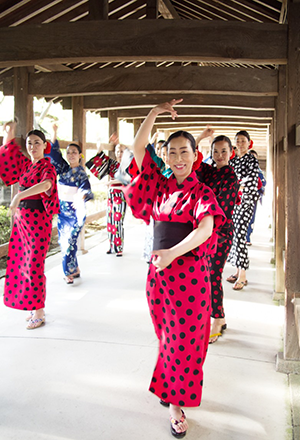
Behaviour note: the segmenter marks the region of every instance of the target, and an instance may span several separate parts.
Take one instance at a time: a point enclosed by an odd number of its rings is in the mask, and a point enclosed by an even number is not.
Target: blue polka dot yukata
[[[23,155],[20,148],[14,140],[0,147],[0,176],[6,185],[11,185],[19,182],[20,192],[46,180],[50,180],[52,185],[49,191],[26,198],[21,201],[15,213],[9,245],[4,292],[4,304],[9,307],[22,310],[34,310],[44,308],[46,295],[46,278],[44,272],[44,264],[52,233],[52,216],[59,212],[59,203],[56,182],[56,171],[49,158],[43,158],[33,164],[28,158]]]
[[[217,250],[218,231],[224,221],[225,216],[218,204],[212,191],[198,180],[194,171],[179,185],[173,175],[168,179],[161,174],[160,170],[151,158],[149,152],[146,152],[142,166],[142,171],[124,191],[127,201],[136,217],[145,220],[148,224],[151,214],[156,225],[167,223],[165,230],[170,232],[180,224],[185,228],[188,224],[191,231],[199,226],[202,219],[208,215],[214,216],[214,230],[211,237],[198,247],[184,255],[177,258],[162,271],[156,272],[156,267],[150,262],[146,286],[146,291],[149,308],[154,327],[159,343],[159,353],[149,390],[160,398],[175,405],[191,407],[198,406],[201,400],[203,381],[203,366],[206,356],[210,331],[210,320],[211,306],[209,272],[207,257]],[[154,232],[154,243],[156,238]]]

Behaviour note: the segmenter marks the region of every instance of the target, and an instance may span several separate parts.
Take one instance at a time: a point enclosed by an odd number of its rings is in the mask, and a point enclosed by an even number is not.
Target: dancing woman
[[[20,148],[15,141],[15,128],[16,124],[12,122],[5,125],[3,144],[0,148],[0,175],[3,181],[7,185],[19,183],[19,191],[11,201],[10,208],[13,215],[13,225],[9,245],[5,284],[4,289],[4,304],[15,309],[31,311],[28,320],[27,329],[36,329],[45,323],[46,278],[44,272],[45,260],[50,241],[52,229],[52,216],[59,212],[59,202],[57,194],[56,177],[55,169],[48,158],[44,158],[44,153],[47,147],[47,143],[44,134],[38,130],[33,130],[28,133],[26,139],[26,148],[30,159],[23,155]]]
[[[155,220],[153,257],[150,263],[146,287],[148,303],[156,334],[159,340],[159,354],[149,390],[169,405],[172,435],[181,438],[185,435],[188,427],[185,414],[180,407],[198,406],[201,400],[203,375],[202,368],[206,355],[210,331],[210,288],[207,256],[216,250],[217,242],[216,230],[224,223],[224,215],[210,189],[198,181],[196,174],[192,170],[193,163],[197,160],[197,152],[193,136],[183,131],[172,134],[167,141],[168,147],[168,163],[174,173],[169,179],[163,176],[145,148],[150,132],[158,115],[169,111],[174,119],[178,115],[173,107],[182,100],[173,101],[159,105],[151,110],[138,132],[134,141],[134,153],[136,162],[141,173],[124,189],[127,201],[136,217],[144,219],[148,224],[151,214]]]
[[[230,139],[225,136],[221,135],[214,138],[211,148],[211,157],[213,161],[212,165],[202,162],[200,166],[196,171],[199,180],[211,188],[226,216],[226,222],[219,233],[217,252],[209,257],[209,261],[211,288],[212,314],[213,321],[211,330],[210,343],[216,342],[226,328],[225,316],[223,304],[223,296],[222,275],[225,263],[232,244],[233,234],[233,227],[232,216],[238,192],[238,183],[236,175],[231,166],[229,166],[229,162],[233,149]]]
[[[67,162],[62,156],[57,138],[57,127],[54,123],[53,128],[53,135],[51,141],[51,150],[50,155],[52,164],[55,166],[56,171],[59,176],[58,185],[58,190],[60,205],[60,211],[57,224],[59,237],[59,242],[62,253],[62,265],[66,283],[69,284],[74,284],[74,278],[80,277],[80,272],[77,259],[77,246],[78,238],[86,219],[86,213],[85,202],[94,198],[93,197],[88,177],[81,163],[82,159],[82,152],[80,146],[75,143],[69,144],[67,148]]]
[[[116,160],[109,158],[102,150],[100,145],[98,150],[98,154],[87,162],[86,165],[90,170],[99,180],[108,175],[109,177],[108,185],[107,210],[107,229],[109,241],[109,248],[106,254],[111,254],[115,253],[117,257],[121,257],[123,255],[124,241],[124,226],[123,226],[126,210],[126,202],[122,188],[123,188],[121,183],[115,176],[120,166],[123,153],[126,148],[124,145],[118,144],[115,147],[115,152]]]
[[[233,241],[228,260],[236,269],[236,273],[227,278],[227,282],[234,283],[233,290],[242,290],[248,283],[246,276],[246,271],[249,267],[248,250],[246,244],[246,237],[248,226],[252,217],[255,203],[259,197],[257,191],[258,183],[259,165],[257,159],[248,151],[252,146],[252,142],[247,131],[239,131],[236,135],[235,139],[238,152],[238,156],[235,156],[230,163],[237,175],[242,193],[241,203],[235,206],[233,216],[234,232]]]

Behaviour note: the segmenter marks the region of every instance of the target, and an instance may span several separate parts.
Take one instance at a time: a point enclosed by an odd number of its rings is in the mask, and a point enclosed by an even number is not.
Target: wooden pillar
[[[83,96],[73,96],[72,99],[73,123],[73,133],[72,140],[79,145],[82,149],[83,156],[86,157],[86,113],[84,109],[83,104],[84,99]],[[81,253],[86,253],[85,246],[85,225],[81,231],[79,237],[79,244],[78,248]],[[84,166],[84,159],[83,164]]]
[[[267,180],[269,187],[272,188],[272,191],[274,195],[274,121],[273,119],[269,127],[268,145],[267,156],[267,162],[266,166],[267,170]],[[274,222],[276,214],[276,207],[274,203],[272,205],[272,217],[271,221],[272,225],[272,237],[273,243],[275,238],[274,229]]]
[[[27,67],[15,67],[14,70],[14,111],[15,117],[19,120],[16,129],[16,137],[21,138],[23,146],[25,145],[25,137],[27,132],[33,128],[33,96],[28,94],[28,86],[29,72]]]
[[[276,141],[275,164],[276,173],[275,182],[274,200],[276,205],[275,230],[275,284],[274,299],[283,299],[285,290],[284,267],[285,235],[285,219],[286,213],[285,190],[286,145],[287,139],[287,101],[286,66],[279,66],[279,81],[278,96],[276,102]]]
[[[300,197],[300,145],[296,146],[296,129],[300,124],[300,53],[299,49],[300,45],[300,35],[299,31],[300,13],[300,2],[289,3],[288,14],[288,78],[287,82],[288,86],[287,97],[288,101],[287,122],[287,130],[288,136],[286,162],[286,205],[287,209],[286,222],[286,238],[287,236],[285,259],[285,285],[286,287],[285,298],[286,323],[284,337],[284,360],[300,360],[300,352],[294,310],[294,303],[295,298],[300,298],[300,272],[299,268],[300,254],[300,249],[298,237],[300,229],[299,203]]]
[[[134,119],[133,122],[134,132],[134,136],[136,136],[137,132],[139,129],[142,123],[142,119]]]
[[[33,128],[33,96],[28,94],[28,85],[29,71],[27,67],[15,67],[14,70],[14,114],[18,121],[16,128],[16,136],[19,140],[20,144],[25,151],[25,141],[27,132]],[[18,191],[18,184],[11,185],[11,199]]]

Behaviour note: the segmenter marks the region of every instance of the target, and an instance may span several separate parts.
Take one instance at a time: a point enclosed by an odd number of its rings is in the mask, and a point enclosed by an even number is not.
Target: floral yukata
[[[248,250],[246,244],[246,238],[248,227],[252,217],[255,204],[259,197],[257,190],[258,184],[258,179],[259,167],[258,160],[249,152],[240,158],[236,156],[229,162],[236,174],[242,189],[242,196],[240,204],[235,206],[233,216],[234,232],[233,241],[228,260],[234,267],[247,270],[249,266]]]
[[[156,222],[161,222],[189,224],[193,230],[198,227],[202,219],[208,215],[214,215],[214,230],[212,236],[198,247],[186,255],[178,257],[164,270],[156,272],[156,267],[150,262],[146,288],[148,303],[156,334],[159,340],[159,354],[149,390],[166,401],[178,406],[198,406],[201,401],[203,378],[202,368],[206,355],[209,340],[211,307],[209,273],[207,256],[215,252],[218,238],[217,232],[224,221],[224,214],[218,204],[212,191],[198,180],[194,171],[181,184],[177,184],[176,178],[172,175],[169,179],[163,176],[155,163],[151,159],[150,154],[146,152],[142,166],[142,171],[125,190],[126,199],[136,217],[145,220],[148,224],[151,214]]]
[[[222,275],[226,260],[230,250],[232,243],[234,227],[233,226],[232,216],[235,205],[238,192],[238,184],[237,177],[231,166],[225,166],[219,169],[215,167],[202,162],[196,173],[200,181],[204,183],[212,189],[220,206],[223,210],[226,216],[226,221],[219,234],[217,252],[209,257],[209,262],[211,286],[212,312],[212,317],[217,319],[225,317],[223,305],[223,298]]]
[[[4,290],[4,304],[9,307],[22,310],[34,310],[44,308],[46,295],[46,278],[44,274],[44,264],[50,241],[52,229],[52,216],[59,212],[59,203],[56,182],[56,171],[48,158],[43,158],[34,164],[22,153],[20,148],[14,140],[0,147],[0,175],[3,181],[8,186],[19,182],[19,191],[23,191],[46,180],[50,180],[52,184],[51,188],[46,192],[21,200],[14,217],[11,235],[9,243],[6,276]]]
[[[108,190],[107,203],[107,229],[110,247],[109,248],[110,253],[122,253],[124,245],[124,228],[123,224],[126,211],[126,201],[122,190],[119,185],[115,186],[112,185]],[[102,152],[101,152],[86,163],[86,165],[95,176],[100,180],[107,175],[114,179],[120,165],[117,161],[110,158]]]
[[[93,198],[88,177],[83,167],[80,164],[78,167],[72,168],[62,156],[57,139],[55,143],[51,143],[51,151],[50,153],[51,161],[54,166],[59,177],[58,184],[58,192],[60,204],[60,211],[57,224],[60,245],[62,253],[62,263],[64,274],[70,276],[78,271],[77,250],[77,244],[79,235],[81,230],[84,225],[86,217],[86,213],[85,202]]]

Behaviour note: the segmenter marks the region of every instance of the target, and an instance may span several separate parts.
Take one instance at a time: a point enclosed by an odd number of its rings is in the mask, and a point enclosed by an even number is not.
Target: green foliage
[[[4,207],[5,206],[0,205],[0,244],[3,244],[8,242],[10,237],[11,229],[9,212],[8,208]]]

